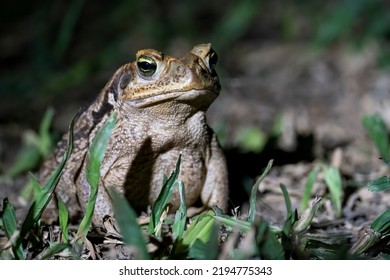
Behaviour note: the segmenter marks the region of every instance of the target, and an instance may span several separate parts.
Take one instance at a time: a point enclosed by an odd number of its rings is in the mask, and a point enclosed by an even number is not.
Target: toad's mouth
[[[219,87],[213,87],[211,88],[195,89],[185,90],[179,90],[167,93],[163,93],[145,96],[140,96],[140,97],[127,100],[125,102],[132,106],[139,108],[147,107],[152,106],[157,104],[171,101],[175,100],[182,103],[190,103],[196,101],[196,103],[206,103],[203,105],[210,105],[219,94]]]

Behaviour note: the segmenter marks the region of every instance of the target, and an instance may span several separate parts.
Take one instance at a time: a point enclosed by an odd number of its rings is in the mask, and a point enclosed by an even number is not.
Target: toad
[[[162,187],[164,174],[169,175],[173,170],[180,154],[181,160],[179,179],[184,183],[187,206],[195,205],[199,200],[205,208],[216,206],[226,212],[228,193],[227,170],[225,159],[215,134],[206,122],[206,111],[219,94],[221,88],[215,68],[217,61],[217,55],[210,44],[200,44],[180,58],[174,57],[152,49],[145,49],[137,52],[135,61],[121,66],[109,81],[95,101],[80,114],[75,121],[74,130],[74,149],[64,168],[63,173],[55,192],[55,196],[60,196],[68,207],[71,218],[80,217],[84,210],[90,194],[90,188],[86,178],[87,150],[97,131],[115,111],[117,115],[117,120],[112,132],[100,170],[100,182],[93,220],[95,226],[101,225],[103,217],[113,214],[108,190],[110,186],[123,195],[136,211],[143,211],[156,200]],[[60,162],[65,152],[68,136],[64,135],[52,156],[45,161],[38,176],[41,182],[45,182],[54,169]],[[180,206],[179,194],[175,191],[170,202],[172,212]]]

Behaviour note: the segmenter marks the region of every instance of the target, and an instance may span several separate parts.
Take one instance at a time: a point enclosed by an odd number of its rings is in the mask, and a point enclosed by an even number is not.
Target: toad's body
[[[179,178],[185,185],[187,204],[192,205],[200,199],[203,205],[209,206],[215,205],[226,211],[227,206],[227,174],[225,160],[214,134],[206,123],[205,112],[219,93],[220,85],[215,71],[216,55],[209,43],[193,47],[192,51],[179,58],[171,57],[151,49],[139,51],[135,62],[124,65],[117,71],[94,103],[77,118],[74,129],[75,140],[73,153],[67,163],[62,177],[55,192],[68,204],[71,216],[75,217],[83,211],[89,196],[89,186],[86,180],[87,150],[97,131],[112,113],[117,112],[117,121],[112,133],[100,170],[101,180],[93,221],[95,225],[101,225],[102,219],[105,215],[112,215],[111,202],[106,188],[112,187],[124,195],[135,210],[144,210],[156,200],[162,186],[164,174],[168,175],[174,170],[176,162],[181,152],[182,158]],[[39,175],[41,181],[45,181],[61,160],[65,150],[67,136],[65,135],[53,156],[46,161]],[[175,192],[171,202],[173,210],[179,206],[179,195]]]

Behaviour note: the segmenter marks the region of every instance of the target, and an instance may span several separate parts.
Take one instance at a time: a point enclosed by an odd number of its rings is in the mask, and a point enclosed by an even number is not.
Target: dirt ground
[[[390,193],[373,193],[367,190],[366,185],[369,181],[389,174],[389,169],[379,158],[378,152],[369,138],[362,124],[363,116],[377,113],[383,117],[389,128],[390,122],[390,77],[387,72],[379,70],[376,64],[378,53],[375,46],[366,47],[362,52],[356,52],[344,47],[340,47],[316,53],[303,45],[295,45],[264,44],[260,46],[252,43],[232,52],[229,63],[240,75],[223,79],[224,90],[219,99],[210,110],[210,120],[213,125],[222,121],[229,136],[225,144],[229,162],[233,196],[237,198],[242,190],[235,189],[248,175],[252,177],[258,175],[269,159],[274,159],[274,168],[260,187],[262,206],[262,213],[269,222],[280,225],[285,218],[285,207],[283,197],[279,187],[280,182],[286,185],[292,199],[293,205],[298,209],[308,174],[316,165],[329,164],[339,167],[343,178],[344,195],[343,200],[343,219],[337,219],[329,204],[321,211],[315,220],[318,227],[328,233],[336,231],[345,234],[352,243],[362,228],[370,224],[379,215],[390,207]],[[282,133],[277,142],[277,148],[266,150],[257,155],[249,153],[240,153],[233,147],[235,138],[242,128],[249,125],[260,127],[265,131],[270,131],[276,117],[282,117]],[[313,192],[313,196],[327,197],[328,194],[320,171]]]

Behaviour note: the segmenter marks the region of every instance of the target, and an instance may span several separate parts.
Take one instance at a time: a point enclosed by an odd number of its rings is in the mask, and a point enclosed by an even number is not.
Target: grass
[[[331,199],[334,205],[335,209],[335,214],[337,218],[338,218],[342,217],[342,204],[343,192],[341,176],[339,171],[338,168],[337,168],[333,166],[329,166],[331,167],[326,167],[324,170],[324,178],[327,185],[330,191]]]
[[[134,258],[139,259],[149,259],[150,257],[148,253],[143,235],[141,230],[137,222],[137,218],[136,214],[132,208],[128,204],[126,200],[114,190],[110,190],[110,194],[112,198],[115,203],[113,203],[114,215],[117,221],[125,246],[131,247],[134,254]]]
[[[371,224],[370,228],[366,230],[364,235],[361,236],[353,246],[350,251],[356,254],[361,254],[374,248],[380,242],[389,238],[390,236],[390,208],[376,218]],[[384,121],[380,115],[368,115],[363,118],[362,122],[366,129],[369,136],[376,146],[384,162],[389,166],[390,154],[389,135]],[[367,186],[370,191],[377,192],[385,191],[390,189],[390,183],[389,176],[384,176],[375,180],[368,182]]]
[[[116,122],[116,115],[114,112],[110,117],[103,126],[99,129],[90,146],[88,150],[87,158],[87,162],[86,175],[87,181],[90,187],[90,194],[88,202],[86,207],[85,214],[78,229],[77,234],[77,240],[83,239],[86,237],[91,225],[94,212],[95,205],[97,197],[100,177],[100,166],[103,159],[110,136]]]
[[[319,171],[319,167],[317,165],[309,174],[306,182],[304,191],[303,196],[301,201],[300,210],[302,211],[306,209],[309,205],[309,203],[311,195],[312,190],[317,177]]]
[[[30,234],[35,231],[37,227],[39,232],[39,221],[44,210],[48,204],[52,197],[56,186],[62,174],[62,171],[73,149],[73,127],[74,123],[72,119],[69,130],[70,130],[67,149],[61,162],[50,176],[46,184],[42,188],[39,183],[32,175],[31,178],[35,195],[26,217],[21,225],[19,233],[17,232],[16,223],[17,225],[16,217],[13,213],[12,207],[8,206],[8,203],[5,201],[1,217],[2,221],[5,226],[4,229],[7,236],[12,236],[16,234],[15,238],[12,243],[12,248],[15,253],[13,258],[20,259],[26,259],[27,257],[25,252],[35,241]]]
[[[113,204],[114,215],[119,230],[121,243],[128,249],[128,257],[134,259],[289,259],[303,258],[328,259],[341,257],[358,258],[373,250],[377,244],[390,236],[390,209],[377,217],[372,223],[366,234],[352,245],[349,250],[344,252],[342,245],[311,235],[310,230],[317,215],[326,199],[331,202],[337,217],[342,217],[343,184],[339,170],[335,167],[323,165],[315,166],[308,174],[299,210],[294,208],[286,185],[280,184],[286,208],[286,217],[281,227],[271,226],[261,215],[259,204],[259,187],[272,168],[272,159],[268,164],[253,186],[250,197],[248,213],[229,215],[223,213],[217,208],[205,211],[188,220],[185,199],[185,186],[178,178],[181,161],[181,154],[177,160],[176,166],[169,177],[164,177],[161,192],[152,207],[149,222],[145,225],[138,224],[135,212],[124,198],[113,190],[109,191]],[[68,147],[61,163],[56,169],[43,187],[32,177],[33,187],[35,195],[32,204],[24,221],[19,225],[17,221],[14,208],[6,198],[3,203],[0,228],[9,242],[0,248],[0,259],[46,259],[65,258],[76,259],[83,258],[82,252],[95,250],[89,235],[100,177],[99,172],[109,138],[116,121],[114,113],[99,130],[88,151],[87,179],[92,189],[84,217],[78,228],[77,234],[69,230],[68,211],[64,202],[59,198],[58,205],[61,237],[55,242],[45,242],[40,221],[41,215],[51,198],[73,147],[73,120],[69,128]],[[314,184],[319,181],[321,176],[328,187],[330,196],[310,200]],[[173,216],[168,214],[170,200],[175,189],[180,195],[180,206]],[[369,135],[373,138],[378,147],[384,147],[378,135],[385,135],[384,126],[376,130],[368,130]],[[367,185],[374,191],[385,191],[388,187],[385,182],[375,180]],[[157,250],[149,249],[152,244],[157,245]],[[382,123],[375,115],[375,123]],[[96,257],[91,251],[90,258]],[[373,121],[366,118],[364,122]],[[383,154],[385,150],[378,149]]]

